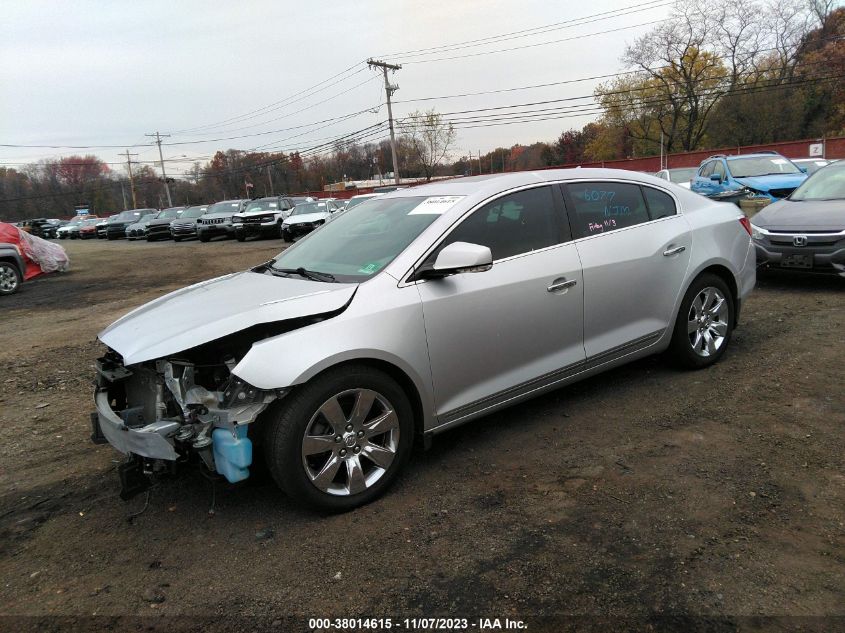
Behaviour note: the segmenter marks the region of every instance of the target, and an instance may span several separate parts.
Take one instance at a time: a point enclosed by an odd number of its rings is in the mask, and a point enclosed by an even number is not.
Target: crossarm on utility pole
[[[387,73],[388,69],[395,71],[401,69],[401,65],[391,64],[381,61],[370,59],[367,62],[370,67],[379,67],[383,72],[388,113],[391,149],[395,184],[400,185],[400,180],[393,119],[391,97],[394,92],[399,89],[397,85],[390,85]]]

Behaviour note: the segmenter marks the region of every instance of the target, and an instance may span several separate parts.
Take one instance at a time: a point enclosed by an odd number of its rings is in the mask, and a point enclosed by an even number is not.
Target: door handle
[[[679,246],[674,248],[673,248],[663,251],[663,255],[668,257],[673,255],[678,254],[686,250],[686,246]]]
[[[578,280],[567,280],[564,278],[559,280],[555,280],[552,284],[547,287],[547,292],[555,292],[567,289],[576,285]]]

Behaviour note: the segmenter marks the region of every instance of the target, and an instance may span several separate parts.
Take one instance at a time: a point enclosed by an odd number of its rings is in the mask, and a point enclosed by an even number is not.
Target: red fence
[[[724,154],[728,155],[745,154],[768,150],[777,152],[789,158],[805,158],[810,157],[810,144],[823,144],[825,158],[845,158],[845,137],[840,136],[823,139],[811,139],[755,145],[727,147],[681,153],[675,153],[664,156],[665,167],[671,168],[688,167],[698,167],[703,160],[715,154]],[[655,172],[661,169],[659,155],[649,157],[622,159],[555,166],[554,168],[580,167],[602,167],[643,171]]]

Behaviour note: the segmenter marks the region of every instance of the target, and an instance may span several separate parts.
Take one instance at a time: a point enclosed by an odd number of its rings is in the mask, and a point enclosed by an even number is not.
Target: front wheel
[[[17,267],[10,263],[6,262],[0,262],[0,295],[6,295],[11,294],[17,291],[21,283],[21,274]]]
[[[384,372],[365,366],[346,366],[325,373],[299,389],[268,412],[265,451],[266,461],[276,483],[295,500],[320,511],[329,512],[347,511],[376,499],[387,490],[409,458],[414,432],[413,415],[407,395],[399,385]]]
[[[710,274],[705,274],[694,280],[684,297],[677,318],[669,351],[674,360],[683,367],[695,369],[710,366],[720,359],[730,342],[735,318],[735,309],[733,297],[727,285],[720,277]]]
[[[236,233],[236,237],[237,241],[242,242],[244,242],[246,238],[245,234],[241,233]]]

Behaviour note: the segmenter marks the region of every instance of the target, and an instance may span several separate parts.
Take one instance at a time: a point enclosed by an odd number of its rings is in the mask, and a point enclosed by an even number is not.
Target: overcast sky
[[[172,135],[166,142],[189,143],[163,147],[169,170],[177,174],[191,164],[174,159],[204,159],[218,149],[304,150],[387,119],[382,78],[359,63],[372,56],[404,64],[390,79],[399,85],[393,116],[400,117],[414,110],[431,108],[447,113],[590,95],[598,81],[584,81],[536,89],[424,101],[418,99],[566,81],[618,72],[624,46],[668,14],[668,3],[659,1],[650,9],[619,0],[583,2],[551,2],[544,0],[325,1],[321,2],[181,0],[125,2],[7,0],[4,4],[0,35],[0,143],[24,145],[117,145],[121,148],[0,148],[0,163],[26,162],[63,155],[93,153],[108,161],[120,161],[118,153],[128,146],[140,162],[158,159],[156,147],[130,147],[150,141],[143,135],[157,130]],[[556,138],[563,129],[579,128],[596,116],[589,115],[526,123],[469,128],[461,125],[453,155]],[[572,24],[530,35],[517,32],[574,20]],[[463,46],[419,55],[408,52],[452,44]],[[316,123],[380,106],[378,112],[366,112],[347,119]],[[208,142],[196,141],[245,135],[249,137]],[[608,11],[629,11],[626,15],[596,16]],[[373,141],[387,133],[373,130]],[[460,44],[486,38],[485,43]],[[461,58],[428,62],[424,59]],[[524,47],[496,53],[491,50]]]

